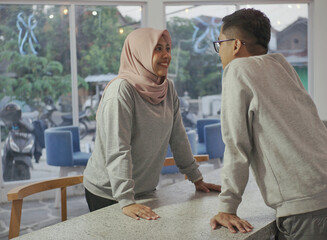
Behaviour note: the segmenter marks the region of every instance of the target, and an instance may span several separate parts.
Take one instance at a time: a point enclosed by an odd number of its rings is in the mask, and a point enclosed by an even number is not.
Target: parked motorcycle
[[[34,127],[30,119],[22,118],[22,114],[20,106],[14,103],[8,103],[3,109],[0,113],[0,117],[3,121],[9,132],[4,144],[3,151],[2,163],[3,169],[3,177],[4,181],[8,181],[23,180],[30,179],[30,170],[33,166],[32,161],[35,149],[35,144]]]
[[[44,121],[49,129],[51,127],[64,126],[68,126],[73,124],[73,122],[72,115],[70,114],[61,115],[61,120],[62,120],[58,125],[53,119],[53,112],[58,111],[54,104],[54,103],[51,97],[45,97],[44,101],[45,105],[45,107],[42,114],[41,115],[40,119]],[[79,113],[79,121],[80,139],[82,139],[87,135],[89,131],[87,123],[88,121],[87,115],[85,111]]]

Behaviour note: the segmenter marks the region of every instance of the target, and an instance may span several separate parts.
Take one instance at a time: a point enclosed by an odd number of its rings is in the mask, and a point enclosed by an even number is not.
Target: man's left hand
[[[194,182],[196,190],[199,191],[205,192],[207,193],[211,191],[216,191],[221,192],[221,186],[219,185],[208,183],[205,182],[201,179],[196,182]]]

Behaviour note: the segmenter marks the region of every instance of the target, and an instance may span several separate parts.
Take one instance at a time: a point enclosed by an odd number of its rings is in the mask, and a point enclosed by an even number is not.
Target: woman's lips
[[[169,67],[169,63],[165,62],[159,63],[160,66],[167,68]]]

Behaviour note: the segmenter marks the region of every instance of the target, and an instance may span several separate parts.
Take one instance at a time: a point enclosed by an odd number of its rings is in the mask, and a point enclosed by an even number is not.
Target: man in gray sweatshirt
[[[245,220],[239,218],[236,213],[248,180],[250,166],[266,204],[276,210],[277,226],[279,230],[279,239],[327,239],[327,129],[319,118],[316,106],[302,84],[295,70],[281,54],[267,54],[271,28],[269,19],[261,12],[253,9],[242,9],[222,18],[223,24],[218,41],[214,42],[215,50],[219,53],[224,70],[223,79],[222,102],[221,118],[223,139],[226,145],[224,159],[224,166],[222,172],[222,191],[218,199],[218,214],[212,218],[210,223],[213,229],[221,225],[227,227],[233,234],[238,230],[244,233],[251,231],[254,227]]]

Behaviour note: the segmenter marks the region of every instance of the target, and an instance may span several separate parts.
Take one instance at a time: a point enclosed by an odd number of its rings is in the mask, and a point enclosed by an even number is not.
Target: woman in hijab
[[[171,39],[168,31],[148,28],[143,28],[132,31],[127,37],[122,50],[120,68],[118,76],[107,85],[98,108],[95,146],[84,173],[84,179],[85,193],[90,212],[114,204],[118,202],[124,213],[133,218],[156,219],[160,217],[147,206],[136,203],[135,197],[154,191],[158,183],[161,170],[164,162],[167,149],[170,143],[176,164],[179,168],[181,173],[186,174],[189,180],[195,184],[196,190],[207,192],[211,190],[220,191],[220,186],[204,182],[196,162],[193,157],[180,114],[178,97],[171,81],[167,79],[168,68],[171,60]]]

